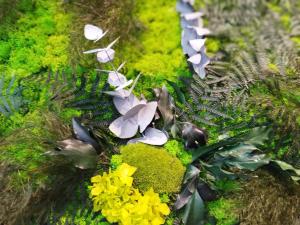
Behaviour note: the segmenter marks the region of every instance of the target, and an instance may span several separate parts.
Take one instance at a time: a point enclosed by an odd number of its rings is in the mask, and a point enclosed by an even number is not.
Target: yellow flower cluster
[[[100,175],[94,176],[91,180],[93,184],[91,188],[91,194],[94,205],[94,211],[101,211],[103,216],[111,223],[118,223],[122,225],[156,225],[165,224],[164,216],[168,215],[170,211],[167,205],[162,203],[161,202],[158,194],[154,192],[152,188],[143,194],[140,193],[138,189],[136,189],[132,186],[133,180],[132,176],[135,172],[136,168],[124,163],[114,171],[110,171],[109,173],[104,173],[101,177]]]

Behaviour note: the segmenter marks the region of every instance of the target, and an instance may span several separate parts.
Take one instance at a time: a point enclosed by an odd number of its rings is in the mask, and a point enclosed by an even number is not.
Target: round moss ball
[[[181,164],[180,160],[175,157],[171,155],[162,148],[155,147],[147,145],[140,143],[135,144],[129,144],[125,146],[121,147],[121,153],[123,162],[128,164],[137,168],[137,170],[133,176],[135,185],[143,192],[147,191],[152,187],[156,193],[175,193],[180,191],[181,185],[185,171],[185,167]]]

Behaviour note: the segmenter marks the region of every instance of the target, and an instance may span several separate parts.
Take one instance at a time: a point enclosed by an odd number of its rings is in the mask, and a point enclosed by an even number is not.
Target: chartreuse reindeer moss
[[[142,195],[137,188],[132,187],[133,181],[133,175],[137,169],[134,167],[127,164],[123,163],[115,171],[111,171],[108,173],[104,172],[102,176],[99,175],[92,177],[91,181],[93,185],[91,187],[91,194],[94,204],[94,211],[98,212],[101,211],[102,215],[111,223],[118,223],[122,225],[137,225],[146,224],[157,225],[164,224],[165,220],[164,217],[170,213],[170,210],[167,205],[161,202],[158,194],[154,192],[152,188],[151,188]]]
[[[217,220],[217,225],[232,225],[236,224],[238,220],[237,216],[238,215],[234,213],[234,209],[235,211],[237,207],[234,200],[231,200],[222,198],[215,201],[208,203],[208,209],[210,214],[214,216]]]
[[[9,75],[13,73],[19,76],[24,76],[39,72],[46,67],[55,70],[62,69],[67,65],[69,57],[68,53],[69,41],[68,29],[71,22],[71,15],[64,12],[61,8],[61,1],[57,0],[50,1],[44,0],[37,0],[33,2],[28,1],[28,5],[30,4],[34,5],[31,11],[27,11],[17,20],[15,24],[11,26],[7,33],[0,33],[0,71],[4,71]]]
[[[164,146],[167,152],[174,156],[176,156],[182,163],[182,164],[186,166],[192,162],[192,155],[186,151],[185,151],[183,143],[180,142],[176,140],[170,140],[172,141],[168,141]]]
[[[142,192],[146,191],[150,188],[153,188],[155,192],[162,193],[166,192],[169,193],[179,192],[181,187],[182,180],[185,172],[185,168],[177,158],[171,155],[165,151],[161,148],[154,147],[140,143],[136,144],[131,144],[121,147],[121,153],[123,162],[131,165],[136,167],[138,169],[134,175],[135,183]]]
[[[139,34],[137,43],[134,44],[130,43],[123,48],[121,53],[128,62],[127,66],[129,75],[140,72],[144,75],[140,82],[148,82],[143,84],[143,87],[154,87],[161,84],[160,82],[166,79],[177,80],[178,76],[189,73],[184,55],[182,51],[180,42],[181,32],[178,15],[175,8],[176,1],[165,0],[149,1],[142,1],[140,0],[135,2],[135,15],[145,29]]]

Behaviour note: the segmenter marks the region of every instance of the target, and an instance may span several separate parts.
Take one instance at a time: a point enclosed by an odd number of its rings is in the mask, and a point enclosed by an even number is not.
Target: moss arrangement
[[[172,141],[168,141],[164,146],[164,149],[170,154],[178,158],[182,163],[182,164],[186,166],[190,164],[192,160],[192,158],[191,153],[190,153],[184,149],[184,144],[176,140],[170,140]]]
[[[102,1],[92,0],[70,1],[65,8],[60,0],[0,0],[0,73],[5,72],[6,78],[15,72],[17,79],[51,70],[62,71],[78,64],[79,70],[90,78],[94,78],[95,56],[91,55],[90,60],[81,58],[83,49],[89,49],[91,45],[83,45],[82,28],[84,23],[93,23],[105,29],[112,29],[108,36],[111,39],[121,35],[121,42],[117,49],[119,57],[115,60],[115,64],[128,61],[124,73],[129,78],[134,78],[139,72],[143,73],[134,92],[151,96],[151,88],[161,86],[168,79],[178,83],[178,76],[190,76],[180,43],[181,30],[178,15],[175,10],[176,0],[137,0],[134,5],[131,1],[106,0]],[[64,167],[67,162],[51,160],[43,154],[50,148],[54,148],[55,141],[65,138],[71,133],[67,125],[73,116],[81,116],[82,112],[75,109],[62,109],[60,104],[52,104],[47,87],[42,87],[38,81],[32,81],[23,93],[27,101],[23,110],[14,113],[8,117],[0,116],[0,176],[0,193],[0,202],[5,203],[0,206],[0,224],[12,222],[20,224],[25,214],[30,217],[40,209],[46,210],[51,205],[52,199],[59,198],[59,194],[49,195],[54,192],[65,193],[65,186],[70,188],[69,193],[73,191],[70,177],[74,177],[76,170]],[[286,160],[299,166],[299,129],[300,125],[299,106],[300,92],[294,75],[299,72],[299,68],[285,68],[288,79],[279,83],[280,92],[273,88],[271,82],[266,85],[261,82],[247,89],[251,95],[246,116],[242,115],[243,109],[237,105],[235,110],[228,109],[227,113],[231,116],[240,115],[233,121],[225,121],[221,127],[209,127],[210,137],[209,144],[217,143],[221,131],[232,137],[249,127],[229,129],[230,125],[250,120],[253,115],[258,115],[257,124],[272,124],[282,131],[276,133],[268,147],[268,152],[271,157]],[[299,193],[280,184],[268,175],[262,174],[262,182],[255,180],[243,186],[244,191],[240,191],[238,182],[221,180],[214,182],[214,187],[225,196],[207,204],[208,213],[217,220],[217,225],[235,225],[241,217],[241,222],[263,224],[267,221],[275,225],[287,223],[291,224],[298,219],[297,210],[300,206]],[[153,147],[143,144],[131,144],[121,147],[121,154],[110,157],[110,169],[115,170],[124,162],[137,168],[134,178],[134,185],[144,192],[152,188],[160,194],[161,202],[170,203],[169,193],[178,193],[182,186],[182,180],[187,167],[191,162],[191,153],[185,150],[182,141],[170,140],[163,148]],[[240,51],[252,52],[251,46],[255,46],[255,23],[250,26],[233,26],[228,35],[216,35],[207,39],[206,46],[209,55],[232,63]],[[80,200],[61,214],[57,224],[71,222],[81,225],[94,224],[109,225],[101,214],[94,215],[89,207],[81,207]],[[293,9],[289,3],[273,0],[263,5],[263,13],[274,12],[278,21],[278,29],[289,34],[294,26]],[[276,53],[271,49],[268,53],[271,59],[268,69],[274,76],[282,71],[276,63]],[[207,8],[213,12],[215,8],[215,0],[196,0],[196,7]],[[108,158],[105,154],[98,157],[102,168],[108,169]],[[300,35],[287,36],[296,46],[300,46]],[[172,214],[165,224],[178,224],[176,213]],[[206,17],[203,22],[208,26],[218,20]],[[221,10],[234,9],[234,4],[230,4]],[[240,198],[230,194],[234,191],[239,191]],[[24,204],[14,205],[10,202],[19,202]],[[111,111],[110,114],[102,116],[111,119]],[[199,177],[206,176],[202,170]],[[246,69],[241,63],[241,70]],[[300,7],[299,2],[294,8]],[[284,138],[280,137],[289,134]]]
[[[208,203],[208,209],[211,215],[213,215],[217,220],[217,225],[232,225],[236,224],[238,220],[237,215],[234,211],[238,209],[235,208],[237,207],[236,205],[237,203],[233,200],[222,198],[215,201]]]
[[[55,71],[67,67],[69,58],[68,52],[69,44],[69,37],[68,32],[72,18],[71,14],[65,13],[61,7],[61,1],[55,0],[56,1],[39,0],[35,1],[27,0],[20,3],[25,10],[23,15],[17,20],[15,24],[10,24],[10,28],[6,30],[6,33],[1,33],[0,46],[0,71],[9,74],[7,75],[16,74],[22,76],[30,75],[39,72],[44,69],[51,69]]]
[[[151,88],[161,84],[166,79],[177,81],[178,76],[189,75],[189,73],[185,59],[185,57],[181,49],[180,39],[181,35],[181,30],[178,17],[175,8],[176,1],[164,0],[160,0],[156,1],[136,1],[135,10],[134,14],[137,20],[142,24],[143,30],[138,36],[138,38],[134,43],[130,43],[123,48],[121,54],[124,59],[128,62],[128,75],[131,76],[139,72],[143,73],[144,78],[141,79],[141,88],[146,87]]]
[[[153,187],[154,191],[160,193],[175,193],[180,191],[182,181],[185,170],[184,166],[181,163],[176,157],[172,156],[162,149],[139,143],[137,144],[131,144],[121,147],[121,153],[123,162],[127,163],[137,168],[137,170],[134,175],[134,179],[136,183],[140,190],[145,191]]]

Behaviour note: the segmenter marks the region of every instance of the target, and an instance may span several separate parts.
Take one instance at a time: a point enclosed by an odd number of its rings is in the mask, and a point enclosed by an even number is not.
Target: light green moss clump
[[[117,155],[112,155],[110,163],[111,168],[114,169],[115,169],[122,164],[123,161],[122,156],[123,155],[115,154]]]
[[[179,142],[175,140],[170,140],[172,141],[168,141],[164,146],[164,148],[167,152],[176,157],[182,162],[182,164],[186,166],[192,162],[192,156],[189,152],[185,151],[183,143]]]
[[[79,209],[76,211],[71,211],[71,213],[68,212],[59,219],[59,223],[56,224],[69,224],[72,220],[72,224],[75,225],[110,225],[110,223],[102,220],[106,219],[100,214],[95,215],[94,213],[91,213],[89,209]]]
[[[205,45],[206,45],[206,48],[208,52],[208,54],[212,55],[216,53],[220,50],[221,46],[221,42],[220,40],[216,38],[210,37],[211,38],[207,38]]]
[[[121,54],[126,58],[128,71],[128,75],[133,75],[140,71],[145,78],[141,78],[141,82],[144,82],[143,87],[154,87],[161,84],[165,79],[176,80],[179,75],[189,74],[185,57],[181,47],[181,29],[179,21],[179,16],[175,9],[176,1],[164,0],[156,0],[158,1],[149,0],[145,1],[139,0],[135,2],[135,15],[142,24],[144,28],[140,33],[136,42],[137,43],[130,43],[121,50]]]
[[[121,147],[121,153],[123,162],[127,163],[132,166],[137,167],[137,171],[134,175],[134,181],[135,183],[141,191],[146,191],[152,187],[155,192],[162,193],[172,193],[179,192],[181,187],[182,180],[185,172],[185,167],[181,163],[176,157],[172,156],[161,148],[151,146],[140,143],[136,144],[131,144]]]
[[[236,203],[232,200],[222,198],[215,201],[208,203],[207,208],[208,206],[209,213],[217,219],[217,225],[232,225],[236,224],[238,219],[236,213],[235,215],[234,211],[236,208]]]
[[[17,20],[15,24],[11,26],[7,33],[3,34],[0,33],[1,42],[0,43],[0,71],[6,72],[9,75],[14,73],[18,76],[24,76],[39,72],[45,68],[55,70],[63,69],[68,64],[69,54],[68,56],[69,38],[69,27],[71,23],[71,14],[65,13],[62,9],[61,1],[57,0],[50,1],[44,0],[37,0],[29,4],[35,4],[31,11],[27,11]]]

